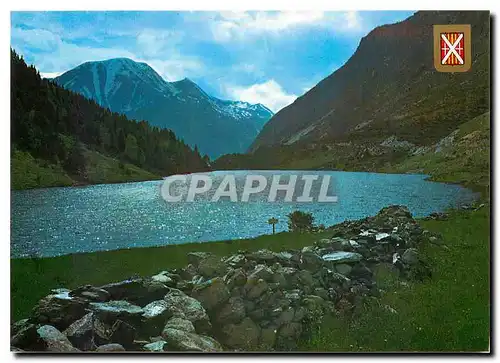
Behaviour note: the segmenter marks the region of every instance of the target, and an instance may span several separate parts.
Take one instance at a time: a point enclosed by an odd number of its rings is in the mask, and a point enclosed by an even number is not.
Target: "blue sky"
[[[362,37],[376,26],[401,21],[411,15],[412,11],[336,12],[271,12],[267,11],[247,12],[111,12],[98,11],[94,12],[11,12],[11,46],[23,55],[27,62],[35,65],[43,75],[52,76],[60,74],[86,61],[123,57],[146,62],[168,81],[190,78],[208,93],[220,98],[264,104],[275,112],[288,104],[344,64],[353,53]]]

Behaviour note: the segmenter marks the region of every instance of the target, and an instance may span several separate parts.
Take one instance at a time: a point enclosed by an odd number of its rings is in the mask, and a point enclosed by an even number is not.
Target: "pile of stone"
[[[391,264],[406,278],[425,278],[431,271],[420,257],[416,248],[422,240],[433,236],[418,225],[406,207],[392,206],[383,209],[376,216],[357,221],[342,223],[331,228],[333,238],[320,240],[302,249],[277,252],[261,250],[255,252],[241,251],[234,255],[222,258],[209,253],[195,252],[189,254],[189,264],[183,268],[161,272],[151,277],[131,279],[98,287],[87,285],[73,290],[55,289],[35,306],[30,317],[14,323],[11,328],[11,346],[17,351],[77,352],[82,351],[110,352],[129,351],[161,352],[168,351],[190,351],[217,352],[225,350],[240,351],[275,351],[293,350],[299,341],[312,332],[325,314],[351,315],[365,298],[379,293],[373,278],[372,268],[379,263]]]

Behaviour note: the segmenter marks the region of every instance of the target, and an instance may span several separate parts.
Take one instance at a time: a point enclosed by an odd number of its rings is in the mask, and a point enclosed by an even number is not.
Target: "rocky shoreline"
[[[301,250],[289,250],[278,252],[260,250],[255,252],[243,251],[223,258],[203,251],[189,253],[189,264],[183,268],[164,271],[149,277],[135,277],[98,287],[87,285],[73,290],[58,288],[39,301],[28,318],[13,323],[11,327],[11,350],[18,352],[117,352],[130,351],[153,352],[191,351],[202,352],[241,351],[287,351],[296,349],[298,340],[307,338],[318,326],[325,315],[350,316],[360,313],[362,305],[366,299],[376,299],[381,293],[374,280],[373,268],[382,263],[399,272],[400,278],[421,280],[430,276],[431,270],[419,255],[418,246],[424,241],[439,243],[439,238],[421,227],[405,206],[391,206],[383,209],[375,216],[356,221],[348,221],[329,228],[331,238],[319,240]]]

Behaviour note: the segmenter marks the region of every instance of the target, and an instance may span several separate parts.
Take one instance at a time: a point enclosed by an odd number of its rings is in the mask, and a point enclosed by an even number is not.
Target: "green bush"
[[[313,226],[314,218],[311,213],[304,212],[297,210],[287,215],[288,219],[288,223],[289,231],[294,232],[308,232],[314,230],[314,224]]]

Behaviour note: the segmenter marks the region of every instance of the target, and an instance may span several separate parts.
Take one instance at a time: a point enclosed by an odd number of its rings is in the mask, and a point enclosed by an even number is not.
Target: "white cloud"
[[[201,74],[204,68],[202,63],[197,57],[181,55],[174,47],[182,35],[178,32],[162,31],[157,32],[153,29],[147,29],[137,34],[137,47],[131,51],[123,48],[107,47],[95,47],[80,45],[66,41],[58,33],[43,29],[24,29],[16,27],[12,29],[11,38],[12,44],[15,49],[22,50],[25,55],[30,54],[35,56],[35,65],[42,75],[46,77],[54,77],[85,62],[104,60],[112,58],[125,57],[133,60],[147,63],[152,67],[165,79],[171,81],[182,79],[186,77],[195,77]],[[159,56],[168,52],[168,59],[164,60]]]
[[[266,82],[252,85],[248,87],[242,87],[238,86],[226,87],[226,92],[231,99],[235,99],[252,103],[261,103],[270,109],[274,112],[277,112],[294,101],[297,97],[297,95],[288,93],[274,80],[272,79]]]
[[[183,37],[183,33],[176,31],[171,30],[155,29],[143,29],[137,36],[137,44],[139,49],[150,56],[154,56],[158,54],[163,51],[173,49],[175,45],[179,44]]]
[[[359,12],[354,11],[342,12],[300,11],[295,11],[273,12],[261,11],[259,12],[221,12],[217,18],[211,24],[211,30],[214,40],[220,42],[224,42],[236,39],[241,39],[249,35],[253,35],[265,33],[275,35],[279,35],[294,29],[309,27],[319,27],[324,28],[336,33],[359,31],[363,30],[363,19]]]
[[[193,57],[176,56],[167,60],[152,59],[144,60],[142,61],[147,63],[167,81],[175,81],[180,80],[186,77],[196,77],[204,74],[205,67],[203,65],[197,58]]]
[[[53,33],[47,30],[43,29],[24,29],[17,27],[13,27],[11,33],[11,39],[14,41],[18,41],[35,49],[43,51],[49,51],[57,47],[61,42],[60,37]]]
[[[355,30],[361,30],[362,26],[362,21],[361,17],[358,12],[354,11],[349,11],[344,14],[344,17],[346,21],[346,25],[348,29]]]

